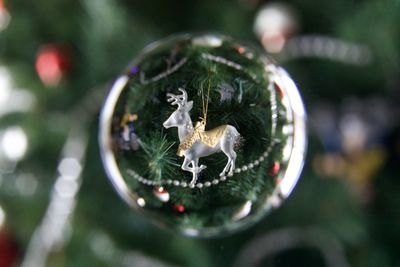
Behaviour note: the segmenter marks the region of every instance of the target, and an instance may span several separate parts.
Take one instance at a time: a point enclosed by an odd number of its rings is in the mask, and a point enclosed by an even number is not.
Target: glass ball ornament
[[[188,236],[213,236],[228,233],[250,225],[281,204],[289,195],[295,186],[303,165],[306,146],[306,116],[299,92],[289,75],[271,59],[262,52],[250,46],[242,44],[228,37],[214,34],[183,34],[173,36],[149,45],[137,56],[113,85],[101,110],[99,137],[101,155],[106,172],[117,192],[130,206],[157,224],[176,230]]]

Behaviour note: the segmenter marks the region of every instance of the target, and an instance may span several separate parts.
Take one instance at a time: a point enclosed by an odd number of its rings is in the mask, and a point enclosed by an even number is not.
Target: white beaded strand
[[[143,184],[153,186],[172,185],[176,187],[180,187],[184,188],[188,187],[192,189],[196,188],[200,189],[204,187],[211,187],[227,180],[228,177],[233,177],[235,174],[229,175],[225,175],[203,183],[199,182],[195,184],[189,184],[185,181],[173,180],[169,179],[164,181],[155,181],[147,179],[137,173],[131,169],[127,169],[127,174],[135,179],[139,182]],[[275,139],[267,149],[262,155],[263,155],[254,161],[248,164],[235,168],[234,173],[239,173],[247,171],[252,169],[257,166],[266,159],[271,151],[273,146],[277,143]]]
[[[132,169],[127,169],[127,174],[134,178],[139,182],[143,184],[153,186],[172,185],[176,187],[180,187],[184,188],[188,187],[192,189],[196,188],[200,189],[204,187],[210,187],[218,184],[227,180],[227,177],[226,175],[213,179],[212,182],[208,181],[204,183],[199,182],[195,184],[189,184],[183,181],[169,179],[165,181],[155,181],[147,179],[141,176]],[[269,155],[274,145],[280,142],[280,140],[275,138],[271,142],[269,146],[263,153],[260,157],[252,162],[242,166],[234,169],[234,173],[239,173],[247,171],[252,169],[256,166],[260,165]],[[276,98],[276,94],[274,86],[274,81],[271,81],[270,85],[267,87],[270,92],[270,97],[272,116],[271,134],[273,137],[276,133],[278,115]],[[208,54],[203,54],[203,58],[223,64],[238,70],[243,70],[242,66],[238,64],[225,59],[221,57]],[[169,70],[156,76],[149,80],[151,83],[163,77],[167,76],[178,69],[185,64],[187,59],[184,58]],[[235,175],[233,174],[227,176],[232,178]],[[141,82],[149,82],[143,80]]]

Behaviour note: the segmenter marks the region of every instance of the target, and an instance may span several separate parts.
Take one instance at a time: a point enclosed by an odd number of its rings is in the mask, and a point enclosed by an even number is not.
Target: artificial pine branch
[[[129,88],[117,106],[129,105],[131,112],[138,113],[139,119],[135,125],[136,132],[140,139],[140,150],[118,159],[126,165],[135,166],[135,170],[148,179],[156,181],[176,180],[190,182],[192,173],[180,169],[183,159],[175,155],[179,144],[176,130],[164,130],[162,124],[174,110],[166,100],[166,93],[176,93],[181,86],[188,92],[188,97],[194,104],[190,114],[193,124],[203,115],[203,100],[209,88],[209,103],[206,130],[225,124],[233,125],[241,135],[241,148],[237,150],[236,167],[243,166],[259,158],[271,144],[274,138],[287,139],[282,133],[282,126],[287,122],[283,105],[277,107],[284,112],[279,115],[275,137],[271,137],[271,95],[268,89],[269,82],[262,60],[256,57],[251,59],[239,54],[229,45],[214,48],[193,46],[189,39],[173,44],[164,44],[170,49],[160,48],[150,53],[143,59],[135,63],[140,69],[140,73],[130,77]],[[215,225],[228,222],[232,219],[233,213],[249,200],[255,203],[254,206],[262,206],[267,196],[274,190],[275,178],[267,175],[269,167],[272,163],[271,158],[281,160],[282,146],[274,146],[273,151],[262,164],[251,170],[235,174],[224,182],[209,188],[195,189],[178,187],[171,184],[164,186],[170,196],[170,203],[177,203],[185,207],[185,216],[179,216],[170,208],[169,203],[160,204],[152,192],[152,188],[135,181],[131,182],[132,190],[150,199],[146,206],[155,208],[164,207],[156,211],[178,224],[195,227]],[[208,167],[199,174],[199,181],[203,183],[217,178],[226,162],[226,156],[222,153],[217,153],[210,156],[201,158],[200,163]],[[225,83],[232,87],[234,91],[229,99],[222,100],[221,88]],[[214,60],[217,55],[220,59],[235,63],[235,68]],[[173,72],[169,70],[179,62],[186,62],[180,68]]]

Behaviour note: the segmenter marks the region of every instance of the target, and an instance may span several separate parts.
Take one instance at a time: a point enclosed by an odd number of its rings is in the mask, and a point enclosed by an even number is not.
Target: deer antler
[[[171,105],[178,105],[178,108],[181,108],[185,106],[187,102],[187,93],[184,89],[180,88],[178,90],[182,92],[182,95],[176,95],[169,93],[167,93],[167,98],[168,96],[167,102],[171,102]]]
[[[177,89],[182,92],[182,95],[180,97],[184,99],[182,99],[186,104],[187,100],[187,96],[188,98],[187,92],[182,88]]]

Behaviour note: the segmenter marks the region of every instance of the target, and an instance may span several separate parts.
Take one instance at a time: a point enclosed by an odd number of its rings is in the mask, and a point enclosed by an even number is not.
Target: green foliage
[[[138,141],[144,153],[142,158],[148,163],[147,168],[149,174],[152,179],[159,182],[165,176],[171,176],[171,174],[174,174],[174,170],[180,165],[176,163],[176,158],[171,151],[171,149],[175,142],[169,142],[164,135],[160,132],[153,132],[150,136]]]
[[[9,126],[19,125],[26,131],[29,141],[28,155],[17,164],[14,173],[0,171],[0,204],[6,213],[5,229],[17,239],[20,261],[34,230],[43,217],[54,182],[57,160],[70,126],[67,122],[81,117],[71,117],[67,111],[95,86],[109,85],[138,51],[148,43],[175,32],[214,30],[245,40],[257,42],[252,30],[255,14],[261,5],[260,1],[203,0],[183,1],[148,0],[144,1],[117,0],[47,1],[5,0],[4,4],[11,15],[11,22],[7,29],[0,32],[0,61],[11,70],[15,88],[25,88],[35,95],[36,105],[31,112],[14,114],[1,114],[0,123],[1,131]],[[172,266],[209,267],[231,266],[249,242],[286,227],[301,229],[316,227],[330,234],[337,242],[352,266],[398,266],[400,262],[398,247],[400,236],[398,224],[399,218],[399,179],[398,160],[388,169],[381,171],[369,186],[369,194],[374,195],[367,204],[358,202],[345,179],[337,180],[320,177],[312,170],[313,158],[322,152],[318,139],[311,131],[311,144],[305,173],[293,194],[283,206],[254,227],[236,235],[205,240],[186,238],[155,227],[140,213],[133,212],[117,196],[102,170],[97,141],[97,116],[90,126],[90,141],[83,181],[71,227],[71,235],[64,248],[51,255],[48,267],[125,266],[140,262],[135,253],[158,259]],[[373,50],[373,64],[362,68],[321,60],[308,59],[283,63],[301,89],[309,110],[315,104],[341,102],[346,95],[364,96],[372,94],[398,100],[400,30],[400,5],[398,0],[317,1],[307,0],[286,1],[299,13],[299,34],[323,34],[368,45]],[[200,198],[190,190],[176,190],[168,188],[172,200],[191,208],[186,214],[179,214],[178,224],[197,227],[204,225],[203,214],[212,213],[216,207],[207,205],[218,202],[232,204],[215,216],[215,222],[225,221],[236,200],[254,200],[262,193],[261,188],[268,192],[275,182],[273,178],[265,180],[255,179],[273,163],[268,161],[265,167],[240,179],[229,179],[216,190],[211,189],[206,197]],[[261,144],[270,143],[269,133],[261,132],[257,123],[268,117],[262,110],[269,110],[268,106],[235,116],[240,110],[236,104],[228,101],[220,106],[227,112],[221,115],[218,110],[210,110],[209,125],[218,118],[240,127],[247,134],[242,147],[251,146],[248,150],[238,153],[249,159],[261,149],[252,142],[258,138]],[[35,59],[40,45],[59,42],[70,48],[72,68],[57,88],[46,88],[35,73]],[[226,77],[227,69],[198,58],[195,63],[206,71],[195,71],[194,66],[187,68],[188,72],[173,78],[164,90],[177,93],[176,88],[185,85],[196,102],[200,101],[200,88],[207,83],[208,71],[212,72],[212,98],[218,96],[216,89]],[[139,114],[138,128],[143,146],[150,145],[149,151],[155,155],[171,155],[175,153],[177,144],[166,150],[177,138],[175,130],[154,136],[145,130],[162,124],[152,112]],[[146,97],[157,89],[157,83],[140,86],[132,85],[132,93],[127,101],[137,103],[130,112],[144,110],[148,104],[157,106],[157,113],[168,115],[172,109],[164,103],[159,105]],[[229,84],[237,90],[258,92],[257,87],[267,86],[253,81],[248,74],[234,72],[237,77]],[[150,206],[172,212],[172,206],[160,204],[151,189],[139,187],[137,181],[133,179],[128,183],[149,201]],[[22,195],[17,181],[23,173],[36,176],[38,184],[34,195]],[[154,75],[166,68],[163,56],[157,55],[160,61],[140,66],[147,71],[154,68]],[[234,59],[257,77],[261,77],[262,70],[239,56]],[[181,163],[180,157],[176,163],[159,160],[154,165],[154,176],[161,167]],[[282,259],[298,259],[291,254],[278,254],[272,264],[282,266]],[[141,157],[130,154],[130,159],[140,163],[147,154],[141,149]],[[201,106],[196,106],[191,114],[194,119],[201,115]],[[248,104],[262,95],[254,95],[244,101]],[[225,161],[223,155],[217,155],[216,162]],[[139,170],[146,174],[146,164],[139,166]],[[199,206],[205,206],[201,211],[189,212]],[[295,266],[303,266],[304,261],[298,260]],[[110,242],[96,238],[106,236]],[[1,102],[3,110],[9,103]],[[165,148],[158,150],[156,144]],[[262,246],[257,254],[264,252]],[[163,91],[159,98],[166,97]]]
[[[196,189],[177,187],[172,184],[165,184],[169,180],[190,183],[193,174],[180,168],[183,159],[174,154],[178,149],[179,141],[176,128],[164,129],[162,124],[176,108],[166,101],[166,93],[179,94],[178,88],[183,87],[187,92],[189,101],[193,101],[193,107],[189,113],[194,125],[203,114],[207,105],[207,130],[225,124],[234,126],[241,135],[235,148],[237,154],[236,167],[240,168],[260,158],[276,138],[284,144],[288,138],[282,131],[283,126],[287,124],[286,109],[277,95],[270,92],[269,78],[265,71],[265,64],[257,51],[250,47],[244,47],[250,56],[240,54],[235,50],[239,45],[228,39],[224,39],[223,45],[216,47],[199,46],[193,41],[197,36],[182,35],[173,39],[161,41],[157,47],[141,55],[131,64],[141,72],[132,74],[127,71],[130,79],[128,85],[119,98],[115,112],[117,118],[121,117],[126,107],[139,118],[135,123],[135,132],[139,138],[140,147],[138,151],[120,152],[117,157],[120,167],[132,191],[146,200],[146,208],[162,220],[179,228],[199,229],[219,225],[230,225],[234,216],[248,200],[253,203],[254,211],[264,209],[266,200],[276,188],[275,177],[267,176],[268,170],[274,161],[282,161],[282,145],[276,144],[271,147],[270,153],[260,165],[227,178],[226,182],[221,182],[208,188]],[[200,159],[200,163],[208,167],[199,174],[199,182],[204,183],[219,179],[220,173],[227,162],[227,157],[221,152]],[[154,194],[152,186],[145,185],[131,176],[127,169],[133,170],[146,179],[161,183],[170,196],[169,203],[162,204]],[[271,130],[272,121],[271,98],[276,98],[280,112],[277,116],[277,123],[275,131]],[[186,209],[182,216],[170,207],[171,203],[181,205]],[[232,90],[232,95],[223,100],[221,90]],[[174,67],[184,62],[181,67],[166,75]],[[209,55],[219,57],[217,61],[209,59]]]

